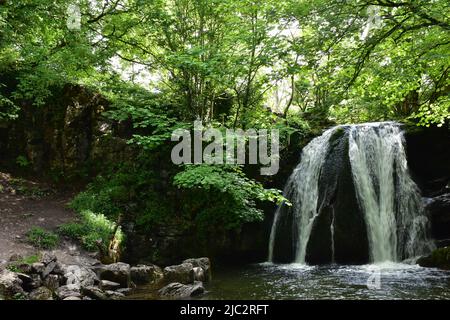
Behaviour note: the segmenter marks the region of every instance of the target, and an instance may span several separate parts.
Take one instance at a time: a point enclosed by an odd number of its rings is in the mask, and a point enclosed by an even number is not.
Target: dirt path
[[[59,195],[54,192],[45,193],[39,184],[29,181],[21,181],[17,186],[17,181],[9,175],[4,173],[0,173],[0,263],[8,259],[13,254],[18,254],[25,256],[36,254],[40,250],[27,243],[26,238],[26,233],[33,227],[40,227],[47,230],[54,231],[62,224],[72,221],[76,219],[76,213],[66,207],[72,196],[67,195]],[[84,253],[73,243],[67,241],[63,241],[54,252],[58,255],[60,260],[72,263],[90,258]]]

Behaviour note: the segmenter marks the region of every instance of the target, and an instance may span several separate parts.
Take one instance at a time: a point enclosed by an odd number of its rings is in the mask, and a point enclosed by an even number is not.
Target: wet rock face
[[[425,267],[439,268],[442,269],[446,270],[450,270],[450,247],[445,247],[443,248],[439,248],[433,251],[430,255],[420,258],[417,262],[420,266]]]
[[[102,114],[108,107],[108,101],[98,94],[92,92],[87,89],[77,85],[66,85],[61,92],[54,92],[54,97],[45,105],[38,108],[24,103],[19,116],[20,120],[12,123],[0,131],[0,144],[5,150],[10,159],[2,159],[13,164],[18,156],[25,156],[30,162],[33,170],[37,173],[52,171],[73,174],[83,169],[97,170],[92,166],[95,162],[116,161],[129,156],[130,148],[126,143],[126,139],[121,139],[113,134],[114,123],[105,118]]]
[[[367,231],[363,213],[359,205],[353,180],[348,152],[349,145],[348,140],[348,130],[344,127],[336,130],[330,138],[328,150],[319,178],[318,215],[314,222],[306,251],[306,262],[313,264],[327,264],[333,262],[345,264],[356,264],[367,263],[369,259],[368,248]],[[283,213],[280,217],[279,226],[275,241],[274,262],[293,262],[295,257],[295,247],[292,240],[297,228],[293,223],[293,212],[292,207],[282,206]]]
[[[450,239],[450,192],[442,195],[432,198],[428,200],[426,205],[426,209],[429,215],[431,222],[432,230],[432,234],[435,239],[440,240]]]
[[[319,193],[320,197],[318,200],[319,216],[316,220],[308,243],[306,259],[311,264],[321,264],[334,262],[346,264],[353,264],[366,263],[368,259],[368,244],[366,227],[363,213],[358,205],[356,193],[351,171],[351,167],[348,155],[348,132],[344,128],[336,131],[330,139],[329,151],[325,160],[319,181]],[[333,224],[334,234],[331,233]]]
[[[449,128],[444,126],[440,128],[434,127],[427,128],[411,127],[405,127],[405,133],[406,147],[408,159],[408,166],[416,182],[419,186],[424,196],[429,197],[434,197],[446,192],[450,192],[450,190],[445,191],[446,187],[450,181],[450,132]]]

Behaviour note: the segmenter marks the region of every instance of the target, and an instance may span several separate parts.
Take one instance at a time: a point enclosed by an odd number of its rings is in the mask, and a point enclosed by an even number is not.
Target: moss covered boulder
[[[442,248],[440,248],[435,250],[429,255],[425,257],[420,258],[417,262],[420,266],[425,267],[433,267],[448,270],[450,270],[450,246]]]

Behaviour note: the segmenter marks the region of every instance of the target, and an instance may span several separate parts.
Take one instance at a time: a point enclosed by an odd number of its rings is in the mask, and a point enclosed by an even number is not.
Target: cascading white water
[[[296,263],[305,263],[306,251],[315,220],[320,213],[318,208],[319,190],[319,178],[330,146],[330,138],[337,129],[348,129],[348,154],[354,185],[360,209],[364,214],[371,262],[398,261],[419,256],[432,249],[432,244],[427,237],[427,222],[418,188],[409,175],[402,131],[399,124],[390,122],[345,126],[340,126],[328,130],[321,136],[312,140],[303,150],[300,164],[295,168],[286,185],[284,195],[292,202],[293,230],[292,238]],[[269,241],[269,261],[273,261],[275,242],[282,212],[281,205],[276,211]],[[332,261],[335,255],[335,224],[336,214],[333,207],[331,226],[330,224]]]
[[[329,140],[336,128],[332,128],[324,132],[324,134],[314,139],[303,149],[300,164],[295,168],[286,185],[284,193],[285,197],[292,200],[294,220],[294,233],[296,236],[294,241],[295,255],[295,263],[305,263],[306,249],[314,221],[317,216],[317,206],[319,193],[318,188],[319,175],[328,149]],[[281,205],[277,210],[274,217],[269,243],[269,261],[273,261],[274,242],[280,217]]]
[[[417,256],[424,253],[430,246],[430,242],[426,238],[426,229],[427,221],[418,188],[409,175],[404,147],[403,135],[399,125],[395,123],[375,123],[355,126],[351,127],[349,138],[349,155],[355,187],[360,205],[364,211],[370,250],[371,262],[396,261]]]
[[[330,227],[331,235],[331,253],[332,251],[331,262],[334,263],[335,263],[335,239],[334,241],[335,235],[335,225],[334,227],[335,221],[335,216],[334,209],[333,207],[332,215],[332,219]]]

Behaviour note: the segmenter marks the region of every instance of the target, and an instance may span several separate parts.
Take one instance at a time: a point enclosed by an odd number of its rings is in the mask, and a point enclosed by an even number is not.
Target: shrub
[[[192,208],[201,208],[195,218],[200,227],[208,230],[208,226],[216,224],[228,229],[237,229],[244,223],[263,220],[263,211],[256,206],[257,201],[268,201],[279,203],[286,200],[277,189],[266,189],[259,183],[246,177],[239,166],[232,166],[196,165],[187,165],[185,170],[177,174],[174,178],[174,185],[185,190],[188,194],[187,196],[188,200],[184,204],[184,212],[192,212]]]
[[[25,257],[24,258],[9,264],[10,265],[6,268],[9,270],[13,272],[21,272],[19,266],[25,264],[30,265],[40,260],[40,255],[36,254],[37,255],[33,255]]]
[[[68,223],[60,226],[59,231],[60,234],[79,241],[86,250],[95,251],[101,246],[103,250],[106,250],[110,240],[114,237],[120,242],[122,242],[124,237],[120,227],[116,229],[116,224],[108,219],[104,214],[97,214],[89,210],[85,210],[80,213],[80,221],[76,223]]]
[[[30,243],[39,248],[46,249],[51,249],[55,248],[58,244],[59,243],[59,239],[58,235],[52,232],[48,231],[45,230],[39,227],[33,227],[27,234],[27,239]]]

